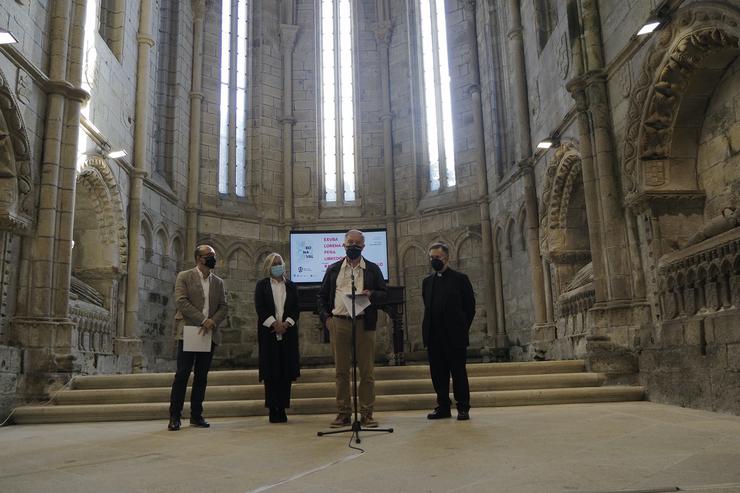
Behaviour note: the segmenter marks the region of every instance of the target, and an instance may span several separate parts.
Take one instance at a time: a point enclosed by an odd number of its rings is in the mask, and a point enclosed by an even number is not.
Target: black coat
[[[276,311],[269,277],[258,281],[255,290],[255,306],[258,318],[259,374],[259,381],[286,378],[294,381],[300,374],[298,323],[299,315],[298,294],[296,285],[290,281],[286,280],[286,297],[282,322],[290,317],[296,324],[288,329],[283,335],[283,340],[278,342],[271,328],[263,326],[263,322],[271,316],[275,317]]]
[[[377,314],[378,308],[374,304],[384,302],[387,298],[387,287],[381,271],[378,265],[364,258],[366,267],[363,276],[363,288],[370,291],[370,297],[371,304],[364,312],[364,330],[375,330],[377,323]],[[345,258],[333,264],[328,267],[322,282],[318,296],[318,312],[321,319],[323,321],[330,317],[334,306],[337,280],[342,264]]]
[[[475,298],[471,283],[467,275],[453,270],[448,267],[443,275],[447,277],[446,292],[441,295],[444,300],[444,316],[442,322],[446,337],[446,341],[452,346],[460,348],[469,346],[469,330],[475,315]],[[424,346],[428,346],[431,339],[432,311],[431,312],[433,280],[436,272],[422,280],[422,295],[424,306],[424,315],[422,327],[423,342]]]

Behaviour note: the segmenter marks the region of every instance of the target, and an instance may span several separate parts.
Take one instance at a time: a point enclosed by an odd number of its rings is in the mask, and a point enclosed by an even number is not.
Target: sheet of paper
[[[355,315],[357,316],[363,313],[363,312],[371,303],[368,296],[363,294],[355,294]],[[342,299],[347,310],[350,315],[352,314],[352,296],[350,293],[346,293],[342,298]]]
[[[183,351],[192,352],[211,352],[212,334],[210,330],[203,335],[199,335],[198,333],[201,328],[200,326],[190,326],[186,325],[183,329]]]

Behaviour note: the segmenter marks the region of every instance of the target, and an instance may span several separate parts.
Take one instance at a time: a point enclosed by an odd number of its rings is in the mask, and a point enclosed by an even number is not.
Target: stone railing
[[[103,354],[111,354],[113,351],[114,326],[110,312],[104,308],[88,302],[77,299],[70,301],[70,317],[77,327],[73,343],[78,350],[86,352],[91,352]]]
[[[740,226],[690,246],[680,251],[666,255],[659,261],[659,291],[662,317],[666,320],[705,314],[733,308],[740,308]]]

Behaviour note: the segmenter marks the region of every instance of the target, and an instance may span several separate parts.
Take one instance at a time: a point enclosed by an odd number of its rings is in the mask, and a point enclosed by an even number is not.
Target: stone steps
[[[585,362],[581,360],[554,361],[468,364],[468,376],[492,376],[573,373],[585,372]],[[173,380],[174,373],[145,373],[142,374],[76,376],[72,383],[72,388],[76,390],[88,389],[170,387]],[[429,379],[428,365],[412,365],[410,366],[384,366],[375,368],[375,382],[382,380],[417,379]],[[209,387],[223,385],[246,385],[259,384],[257,370],[234,370],[230,371],[210,371],[208,379]],[[310,368],[301,370],[300,383],[311,383],[333,381],[334,375],[334,368]]]
[[[602,374],[592,373],[565,373],[567,374],[469,377],[471,392],[488,391],[580,387],[589,387],[600,386],[606,377]],[[152,402],[169,402],[170,387],[152,387],[148,388],[113,389],[77,390],[61,392],[54,399],[54,403],[59,405],[139,403]],[[207,401],[258,400],[264,398],[264,388],[262,384],[242,385],[224,385],[212,386],[209,381],[207,392]],[[376,382],[376,394],[381,395],[420,394],[433,392],[432,381],[428,379],[382,380]],[[333,397],[335,392],[334,382],[318,382],[316,383],[297,383],[293,385],[291,394],[293,399]]]
[[[635,386],[603,386],[606,375],[586,372],[584,361],[551,361],[547,362],[468,364],[472,407],[512,406],[642,400],[645,389]],[[13,416],[14,421],[21,424],[42,423],[164,419],[168,416],[169,395],[173,374],[155,374],[83,376],[74,378],[70,389],[57,393],[50,405],[23,406],[16,409]],[[256,370],[210,372],[204,412],[209,417],[265,415],[263,386],[259,384]],[[376,368],[376,407],[377,411],[428,410],[435,406],[435,399],[427,365]],[[327,414],[335,412],[334,385],[334,372],[332,368],[302,369],[302,376],[293,387],[291,414]],[[184,416],[190,415],[186,398]]]

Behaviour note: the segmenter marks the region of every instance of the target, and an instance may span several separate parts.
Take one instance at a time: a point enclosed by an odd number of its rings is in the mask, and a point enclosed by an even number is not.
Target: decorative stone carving
[[[628,98],[631,92],[632,86],[632,73],[631,64],[627,61],[623,66],[618,75],[619,86],[621,90],[621,94],[623,98]]]
[[[568,76],[570,68],[570,51],[567,32],[563,32],[558,44],[557,53],[557,65],[561,79],[566,80]]]
[[[691,244],[682,250],[665,255],[659,262],[659,286],[664,322],[681,316],[710,313],[732,306],[739,307],[740,298],[740,226],[695,244]]]
[[[16,84],[16,95],[18,99],[22,104],[27,105],[30,103],[31,92],[33,83],[29,74],[20,68],[19,68],[17,73]]]
[[[119,189],[116,179],[113,175],[110,168],[103,158],[99,156],[89,156],[78,176],[78,183],[89,188],[93,195],[99,198],[101,214],[99,216],[102,230],[108,229],[116,232],[116,237],[106,239],[109,241],[116,241],[118,245],[120,269],[125,270],[128,259],[128,245],[127,222],[125,217]]]
[[[640,192],[641,174],[646,186],[660,186],[666,183],[667,178],[665,159],[669,156],[673,124],[689,77],[706,58],[726,49],[738,49],[738,17],[736,13],[717,5],[700,6],[695,4],[682,9],[672,22],[657,36],[650,54],[646,57],[636,82],[631,90],[627,129],[625,135],[622,169],[623,177],[623,187],[628,203]],[[638,168],[641,160],[653,161],[647,170]]]
[[[4,168],[0,173],[0,190],[2,190],[2,199],[0,199],[0,228],[22,234],[28,234],[35,221],[35,212],[36,206],[34,181],[31,168],[30,147],[25,126],[11,88],[2,73],[0,73],[0,160]]]
[[[581,157],[575,146],[569,142],[564,142],[557,149],[546,171],[545,184],[543,189],[541,203],[539,209],[541,226],[540,230],[542,251],[550,255],[555,254],[565,248],[566,218],[571,194],[575,184],[581,173]]]

